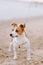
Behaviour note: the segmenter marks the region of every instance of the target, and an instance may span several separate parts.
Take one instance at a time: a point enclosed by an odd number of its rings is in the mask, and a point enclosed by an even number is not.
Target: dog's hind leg
[[[30,51],[30,41],[27,41],[27,59],[28,61],[31,60]]]

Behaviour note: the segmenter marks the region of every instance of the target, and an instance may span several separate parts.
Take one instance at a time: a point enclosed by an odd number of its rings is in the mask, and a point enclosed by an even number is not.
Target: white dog
[[[18,25],[15,23],[12,24],[13,29],[12,33],[10,35],[13,39],[11,43],[10,42],[9,51],[11,51],[11,47],[13,44],[14,55],[13,59],[17,59],[17,50],[16,52],[18,45],[20,48],[20,45],[24,46],[22,45],[26,46],[27,52],[27,60],[30,60],[31,59],[30,54],[30,41],[26,36],[24,31],[25,27],[25,23],[24,25],[22,24]]]

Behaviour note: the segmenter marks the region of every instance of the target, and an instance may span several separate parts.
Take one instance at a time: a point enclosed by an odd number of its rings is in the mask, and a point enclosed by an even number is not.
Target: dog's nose
[[[12,36],[12,34],[9,35]]]

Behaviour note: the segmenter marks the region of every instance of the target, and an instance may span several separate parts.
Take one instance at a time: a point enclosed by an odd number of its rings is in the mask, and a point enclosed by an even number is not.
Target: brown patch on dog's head
[[[16,32],[20,35],[24,32],[25,24],[21,24],[17,27]]]
[[[15,32],[19,34],[20,35],[24,32],[25,26],[25,24],[22,24],[18,25],[15,23],[13,23],[12,25],[13,27],[13,31],[15,28]]]
[[[14,30],[17,26],[17,24],[16,23],[12,23],[11,25],[12,29],[13,32]]]

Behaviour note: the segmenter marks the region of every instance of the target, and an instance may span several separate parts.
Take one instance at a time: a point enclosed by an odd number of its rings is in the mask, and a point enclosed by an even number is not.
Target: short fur
[[[17,59],[17,50],[16,52],[18,45],[20,48],[20,45],[24,46],[23,45],[26,47],[27,51],[27,60],[30,60],[31,59],[30,54],[30,41],[26,36],[24,31],[25,27],[25,24],[20,24],[19,26],[15,23],[12,24],[12,25],[14,29],[13,30],[11,34],[9,35],[12,37],[13,37],[12,43],[11,41],[9,48],[9,52],[11,49],[12,44],[13,45],[14,55],[13,59]]]

